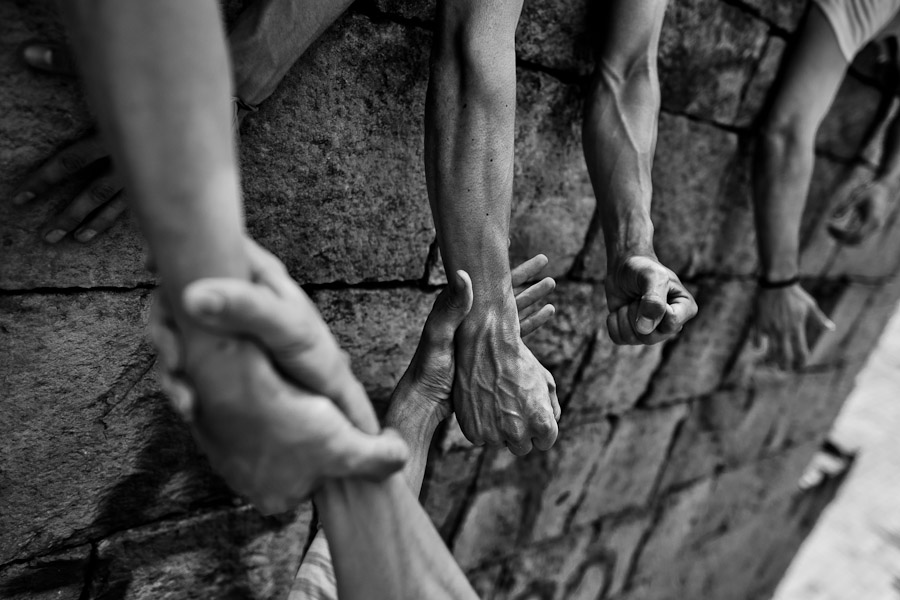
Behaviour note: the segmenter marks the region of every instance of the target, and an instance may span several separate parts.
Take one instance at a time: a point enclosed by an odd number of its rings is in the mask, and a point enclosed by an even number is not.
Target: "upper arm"
[[[821,9],[812,2],[783,62],[763,123],[763,129],[767,132],[786,132],[812,139],[834,100],[848,66],[847,61],[840,49],[835,33]]]

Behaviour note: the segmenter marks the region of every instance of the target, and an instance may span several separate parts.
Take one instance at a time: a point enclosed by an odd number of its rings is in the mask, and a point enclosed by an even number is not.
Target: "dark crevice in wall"
[[[358,0],[349,8],[354,12],[366,16],[375,23],[381,23],[390,22],[409,27],[424,29],[432,32],[434,28],[434,22],[429,20],[420,19],[382,11],[378,7],[372,0]]]
[[[44,287],[40,286],[32,288],[22,289],[10,289],[0,288],[0,297],[6,296],[10,297],[32,295],[76,295],[88,293],[102,292],[111,293],[130,293],[138,291],[143,291],[145,292],[154,290],[157,286],[151,283],[140,283],[133,286],[82,286],[60,287]]]
[[[481,472],[486,460],[486,452],[482,451],[477,460],[475,468],[475,475],[469,484],[466,488],[464,502],[460,507],[448,532],[446,543],[451,552],[454,546],[461,529],[462,524],[477,496],[476,492],[478,487]]]
[[[720,0],[725,4],[736,8],[769,26],[771,32],[783,37],[789,37],[792,33],[765,16],[760,10],[739,0]]]
[[[84,570],[84,585],[78,600],[90,600],[93,594],[93,583],[98,571],[99,561],[99,555],[98,548],[96,543],[91,543],[91,551]]]
[[[525,70],[545,74],[552,77],[565,84],[570,85],[583,86],[587,78],[574,71],[549,67],[527,59],[522,58],[517,55],[516,60],[516,66]]]

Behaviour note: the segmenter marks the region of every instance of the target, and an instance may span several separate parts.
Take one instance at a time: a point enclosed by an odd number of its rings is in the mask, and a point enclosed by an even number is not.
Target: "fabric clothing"
[[[841,51],[850,64],[858,52],[869,42],[881,33],[900,31],[900,0],[814,0],[815,4],[821,9],[832,27]]]
[[[314,538],[304,557],[288,598],[288,600],[337,600],[336,580],[331,559],[329,546],[321,527]]]

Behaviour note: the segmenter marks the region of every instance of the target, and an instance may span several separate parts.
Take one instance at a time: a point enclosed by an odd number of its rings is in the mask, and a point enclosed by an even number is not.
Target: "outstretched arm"
[[[806,319],[812,315],[822,327],[830,324],[815,302],[796,282],[799,272],[799,232],[814,163],[814,148],[816,132],[834,99],[847,67],[847,62],[842,53],[829,23],[818,7],[812,2],[777,80],[773,98],[764,118],[756,144],[753,179],[756,227],[763,285],[757,304],[757,327],[768,339],[781,365],[786,368],[800,366],[805,362],[808,352],[805,330]]]
[[[606,290],[610,314],[607,323],[612,341],[621,344],[650,344],[660,342],[677,333],[697,312],[696,303],[673,272],[658,262],[653,245],[653,226],[650,213],[652,197],[652,167],[656,144],[660,96],[657,68],[657,51],[667,0],[617,0],[608,5],[602,22],[605,28],[599,37],[595,69],[590,81],[583,123],[583,147],[600,214],[607,252]]]
[[[880,229],[886,223],[891,203],[900,193],[900,110],[896,110],[892,119],[888,125],[884,140],[882,158],[874,179],[852,191],[848,199],[835,210],[828,222],[829,233],[840,242],[851,245],[860,243]]]
[[[505,445],[520,455],[532,450],[532,439],[539,449],[548,449],[556,440],[559,409],[552,377],[521,342],[508,260],[508,244],[513,175],[513,152],[516,88],[514,34],[523,0],[441,0],[438,4],[429,86],[426,101],[425,141],[426,181],[442,255],[448,274],[465,269],[471,276],[475,295],[472,311],[462,326],[456,340],[457,385],[454,389],[454,405],[463,434],[475,444]]]

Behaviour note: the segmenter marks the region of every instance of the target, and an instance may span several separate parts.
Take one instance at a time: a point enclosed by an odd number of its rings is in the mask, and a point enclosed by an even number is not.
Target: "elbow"
[[[445,34],[435,47],[432,66],[433,76],[452,76],[462,95],[479,104],[509,104],[515,102],[516,79],[515,66],[515,49],[513,36],[496,36],[470,27],[460,26]]]
[[[762,125],[757,135],[756,153],[759,157],[766,156],[780,160],[812,156],[814,151],[815,129],[807,124],[798,116],[789,116],[787,117],[767,119]]]

